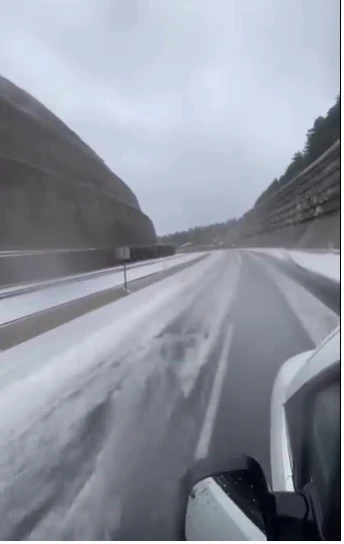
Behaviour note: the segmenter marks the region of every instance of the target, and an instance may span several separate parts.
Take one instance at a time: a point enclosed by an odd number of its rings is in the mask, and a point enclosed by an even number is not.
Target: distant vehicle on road
[[[134,261],[153,259],[174,255],[176,251],[174,246],[171,244],[153,244],[155,245],[143,246],[134,246],[130,247],[130,262],[136,262]]]
[[[185,530],[186,540],[340,540],[340,331],[337,327],[317,349],[300,354],[287,361],[281,368],[275,381],[271,403],[271,451],[272,491],[268,485],[264,474],[258,462],[246,455],[230,457],[227,472],[211,475],[195,484],[188,499]]]

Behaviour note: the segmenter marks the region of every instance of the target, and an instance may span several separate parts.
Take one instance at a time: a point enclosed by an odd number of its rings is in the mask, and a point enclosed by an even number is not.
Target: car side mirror
[[[187,540],[300,540],[317,539],[317,533],[312,517],[309,499],[302,493],[293,493],[285,492],[271,493],[261,466],[253,458],[246,456],[234,456],[229,459],[229,471],[209,475],[194,485],[189,496],[187,507],[185,526],[185,535]]]

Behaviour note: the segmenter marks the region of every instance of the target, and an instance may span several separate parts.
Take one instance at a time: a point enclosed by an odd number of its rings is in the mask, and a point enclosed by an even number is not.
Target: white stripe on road
[[[242,263],[242,256],[238,250],[236,253],[239,265],[240,267]]]
[[[208,406],[196,451],[195,456],[196,460],[205,459],[208,453],[213,432],[214,422],[218,412],[219,403],[221,398],[221,394],[223,382],[227,368],[228,360],[228,355],[233,336],[233,324],[229,323],[228,330],[224,342],[219,362],[210,397]]]

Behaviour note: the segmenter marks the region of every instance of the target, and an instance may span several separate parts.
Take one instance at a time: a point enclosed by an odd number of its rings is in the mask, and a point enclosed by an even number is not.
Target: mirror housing
[[[304,493],[292,492],[271,493],[262,469],[258,462],[250,457],[241,455],[230,457],[228,465],[228,471],[212,474],[195,484],[190,493],[187,508],[185,528],[185,535],[187,540],[311,540],[318,539],[314,521],[312,517],[309,499]]]

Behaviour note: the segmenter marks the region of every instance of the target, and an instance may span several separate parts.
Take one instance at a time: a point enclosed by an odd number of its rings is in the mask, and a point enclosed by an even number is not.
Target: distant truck
[[[132,262],[141,260],[145,260],[152,259],[174,255],[176,251],[174,245],[170,244],[153,244],[155,245],[139,246],[134,246],[130,247],[130,257],[129,261]]]

